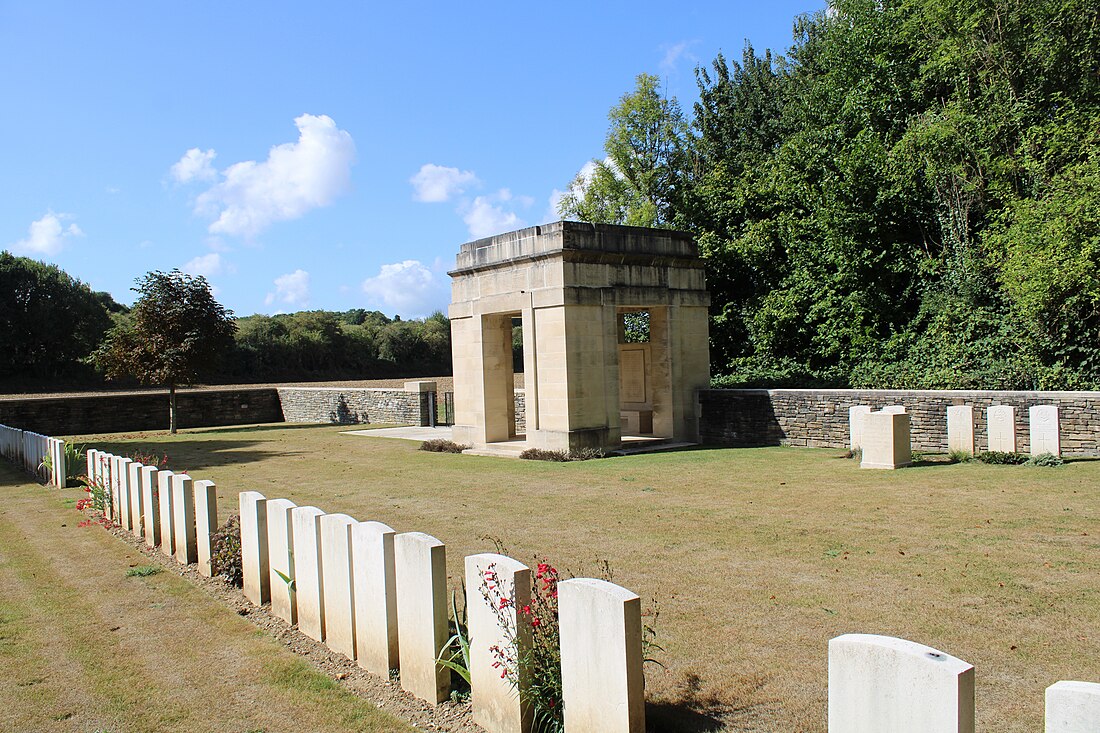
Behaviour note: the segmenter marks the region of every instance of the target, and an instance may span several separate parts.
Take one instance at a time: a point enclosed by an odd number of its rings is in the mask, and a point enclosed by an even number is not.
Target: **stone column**
[[[1045,733],[1095,733],[1100,730],[1100,684],[1077,681],[1060,681],[1045,689]]]
[[[354,661],[356,656],[356,631],[354,621],[353,561],[352,554],[352,527],[358,522],[349,515],[336,513],[323,515],[320,519],[320,528],[323,564],[323,583],[325,627],[325,643],[333,651],[344,655]]]
[[[325,641],[323,582],[323,562],[320,529],[320,519],[325,513],[316,507],[295,507],[291,512],[293,540],[298,624],[299,630],[317,641]]]
[[[143,464],[132,462],[127,466],[127,479],[128,499],[130,510],[130,527],[132,534],[140,539],[144,533],[143,525],[144,509],[141,475]]]
[[[448,637],[448,627],[445,544],[425,533],[412,532],[395,535],[394,542],[396,577],[398,632],[402,688],[434,705],[448,698],[450,672],[436,663],[438,654]]]
[[[157,473],[158,498],[161,529],[161,552],[169,557],[174,557],[176,545],[175,540],[175,518],[173,494],[173,472],[169,470],[162,470]]]
[[[970,455],[975,455],[975,437],[973,411],[973,407],[969,405],[956,405],[947,407],[947,424],[948,446],[949,452],[961,452]]]
[[[266,500],[266,521],[269,570],[268,581],[272,613],[290,624],[297,624],[297,603],[294,585],[295,572],[292,524],[292,512],[297,505],[286,499]]]
[[[1015,427],[1015,408],[1007,405],[999,405],[987,408],[987,431],[988,451],[993,452],[1004,452],[1013,453],[1017,451],[1017,445]]]
[[[559,582],[558,587],[560,644],[565,731],[571,733],[598,731],[605,733],[645,733],[645,718],[640,597],[628,590],[603,580],[580,578]]]
[[[974,668],[966,662],[929,647],[902,639],[866,634],[847,634],[830,640],[828,669],[828,733],[905,733],[912,730],[927,733],[974,733]]]
[[[140,477],[142,496],[143,517],[146,545],[152,549],[161,544],[161,530],[159,498],[158,469],[153,466],[143,466]]]
[[[531,710],[521,699],[529,681],[526,675],[521,676],[516,662],[529,651],[531,640],[529,620],[518,611],[531,603],[531,577],[529,568],[512,558],[500,554],[486,553],[465,557],[465,570],[467,622],[470,641],[471,700],[474,722],[490,733],[528,733],[531,728]],[[504,650],[504,660],[491,650],[492,646]]]
[[[870,406],[862,405],[856,405],[849,408],[849,438],[850,450],[853,452],[862,448],[863,418],[872,411]]]
[[[254,605],[260,605],[271,599],[268,524],[267,510],[268,501],[264,495],[253,490],[239,493],[239,509],[241,537],[242,573],[243,593]]]
[[[352,542],[356,638],[356,655],[359,666],[382,677],[387,677],[390,670],[399,668],[399,652],[397,622],[397,602],[395,580],[394,530],[383,523],[368,521],[352,526]]]
[[[178,563],[185,565],[197,562],[197,545],[194,491],[191,477],[186,474],[175,474],[171,477],[173,500],[172,498],[175,557]]]
[[[200,574],[206,577],[212,577],[213,573],[212,562],[212,537],[218,528],[217,499],[217,491],[215,483],[209,480],[194,481],[196,532],[196,544],[198,569]]]
[[[1030,455],[1035,456],[1045,454],[1060,456],[1060,431],[1058,407],[1053,405],[1037,405],[1029,407],[1029,427]]]

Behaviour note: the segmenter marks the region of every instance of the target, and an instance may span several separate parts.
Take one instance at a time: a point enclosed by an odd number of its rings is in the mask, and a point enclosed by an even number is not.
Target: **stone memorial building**
[[[451,324],[454,374],[455,441],[479,448],[502,443],[553,450],[618,447],[628,435],[698,441],[697,391],[709,386],[708,304],[703,265],[690,235],[676,231],[559,221],[462,244],[452,276]],[[513,384],[513,328],[521,329],[525,398],[525,435],[516,435]]]

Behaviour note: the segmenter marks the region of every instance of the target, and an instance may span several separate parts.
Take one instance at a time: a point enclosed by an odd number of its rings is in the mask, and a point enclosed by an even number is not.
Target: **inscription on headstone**
[[[947,407],[947,418],[948,450],[952,452],[962,452],[973,455],[975,450],[973,407],[969,405],[956,405]]]
[[[988,451],[993,452],[1005,452],[1014,453],[1017,449],[1015,429],[1015,408],[1007,405],[990,406],[987,410]]]
[[[1031,455],[1051,454],[1060,455],[1060,436],[1058,407],[1051,405],[1037,405],[1029,408],[1030,451]]]

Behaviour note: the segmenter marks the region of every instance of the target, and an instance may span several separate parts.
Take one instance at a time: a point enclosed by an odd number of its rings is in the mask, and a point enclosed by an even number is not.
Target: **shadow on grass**
[[[646,703],[646,733],[710,733],[721,730],[728,724],[736,720],[751,720],[759,703],[742,704],[738,701],[755,698],[764,685],[763,678],[743,678],[734,683],[734,689],[703,689],[703,681],[697,674],[688,672],[684,675],[682,681],[671,696]]]
[[[185,471],[192,472],[208,468],[252,463],[276,457],[284,457],[301,453],[297,451],[256,449],[264,443],[257,441],[247,441],[204,440],[193,442],[164,442],[154,441],[144,442],[136,440],[131,442],[96,442],[89,446],[112,454],[129,457],[136,453],[158,457],[167,455],[167,468],[177,472]]]
[[[333,428],[339,427],[346,428],[350,426],[333,423],[311,424],[269,423],[267,424],[210,428],[187,428],[188,433],[199,435],[224,434],[247,433],[258,433],[275,431],[322,428],[326,427]]]

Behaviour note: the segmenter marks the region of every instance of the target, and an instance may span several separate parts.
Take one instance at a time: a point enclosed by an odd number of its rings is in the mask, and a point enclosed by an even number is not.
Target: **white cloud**
[[[280,276],[274,280],[275,291],[267,294],[264,304],[269,305],[276,303],[302,308],[308,304],[310,296],[310,277],[308,272],[299,269]]]
[[[430,163],[423,165],[417,173],[409,179],[414,188],[414,199],[423,202],[444,202],[461,193],[471,186],[475,186],[480,183],[473,171],[461,171],[457,168],[440,166]]]
[[[566,190],[553,189],[548,200],[548,208],[544,217],[546,221],[556,221],[562,218],[559,209],[561,201],[566,195],[572,194],[578,198],[583,198],[595,175],[597,161],[591,160],[583,165],[569,185]],[[617,168],[609,157],[602,162],[618,175]]]
[[[218,276],[224,274],[230,274],[235,271],[232,265],[223,259],[219,253],[215,252],[211,252],[194,258],[185,264],[181,269],[185,272],[192,275],[200,275],[209,278]]]
[[[84,236],[84,232],[73,222],[65,226],[65,221],[72,219],[72,215],[63,213],[59,214],[49,211],[41,218],[33,222],[29,225],[27,237],[12,244],[10,249],[16,254],[55,256],[60,252],[66,240],[76,237]]]
[[[173,179],[180,183],[187,183],[193,181],[211,181],[217,177],[217,172],[211,164],[217,153],[212,149],[202,151],[198,148],[191,148],[170,168],[170,173]]]
[[[407,260],[397,263],[382,265],[378,275],[362,281],[362,291],[377,305],[408,318],[426,316],[435,310],[444,308],[449,300],[449,287],[445,277],[438,276],[430,269],[417,260]]]
[[[508,189],[500,189],[497,193],[487,196],[478,196],[468,206],[464,207],[463,219],[471,236],[478,238],[486,237],[523,227],[526,223],[514,212],[499,204],[510,202],[513,197]]]
[[[211,233],[250,237],[258,234],[275,222],[296,219],[313,209],[330,205],[341,194],[350,189],[350,169],[355,157],[355,145],[349,132],[339,129],[330,117],[304,114],[294,120],[300,134],[297,142],[272,146],[266,162],[246,161],[233,164],[221,172],[222,180],[196,198],[195,212],[215,219],[208,228]]]
[[[664,53],[662,60],[658,63],[663,74],[670,75],[676,73],[678,63],[681,59],[685,59],[694,64],[698,62],[697,57],[689,51],[690,47],[700,42],[697,38],[697,40],[683,41],[673,44],[662,44],[658,49]]]

